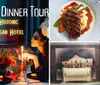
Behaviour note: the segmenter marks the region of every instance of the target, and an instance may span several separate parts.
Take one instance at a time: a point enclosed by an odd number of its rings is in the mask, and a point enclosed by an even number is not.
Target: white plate
[[[49,22],[50,26],[50,40],[53,41],[99,41],[100,39],[100,5],[99,0],[51,0],[50,3],[50,8],[49,6],[50,12],[50,24]],[[73,39],[73,40],[68,38],[67,33],[68,32],[60,33],[58,32],[58,28],[54,27],[53,25],[58,18],[60,17],[61,11],[64,7],[65,6],[70,3],[72,2],[78,2],[80,5],[80,3],[84,4],[84,5],[89,7],[91,10],[93,16],[93,20],[91,24],[90,29],[82,35],[77,39]]]

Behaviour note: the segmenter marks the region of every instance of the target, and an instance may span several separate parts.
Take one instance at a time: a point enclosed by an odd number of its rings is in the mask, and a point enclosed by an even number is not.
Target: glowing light
[[[24,50],[24,46],[21,46],[21,54]]]

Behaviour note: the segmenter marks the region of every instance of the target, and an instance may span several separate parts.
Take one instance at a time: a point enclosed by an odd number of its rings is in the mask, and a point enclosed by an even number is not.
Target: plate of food
[[[100,18],[99,13],[100,15],[100,9],[99,11],[100,5],[99,0],[51,0],[50,3],[50,40],[53,41],[99,41],[100,39],[100,26],[99,21],[100,23]]]

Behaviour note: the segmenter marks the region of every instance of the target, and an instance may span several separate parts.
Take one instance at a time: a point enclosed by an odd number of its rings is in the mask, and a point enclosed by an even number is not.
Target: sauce
[[[87,6],[86,11],[87,11],[86,15],[88,18],[87,22],[87,26],[83,31],[82,29],[81,34],[83,34],[90,29],[90,25],[93,19],[93,17],[89,8]]]
[[[65,9],[60,11],[62,12],[61,16],[63,16],[66,12],[68,10],[72,7],[74,7],[78,6],[78,3],[74,2],[71,3],[63,8]]]
[[[59,26],[59,32],[61,33],[65,31],[65,29],[62,22],[61,22]]]
[[[84,11],[80,10],[77,12],[81,15],[83,12]]]
[[[69,10],[71,8],[69,7],[74,7],[78,6],[78,3],[74,2],[71,3],[63,8],[66,10]]]

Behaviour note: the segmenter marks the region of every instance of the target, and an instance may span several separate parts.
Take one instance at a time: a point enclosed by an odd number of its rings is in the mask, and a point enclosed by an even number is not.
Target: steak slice
[[[75,39],[79,37],[80,37],[80,33],[81,29],[80,23],[81,19],[80,21],[80,15],[76,9],[77,8],[72,8],[66,12],[62,17],[62,22],[65,28],[68,33],[69,38],[74,38]]]

